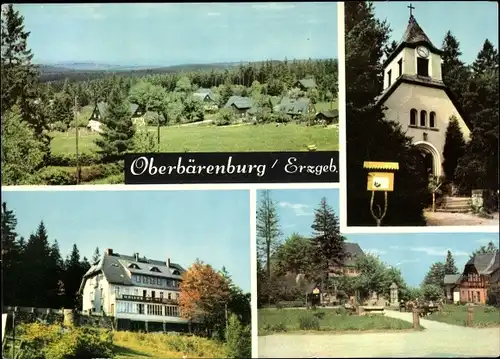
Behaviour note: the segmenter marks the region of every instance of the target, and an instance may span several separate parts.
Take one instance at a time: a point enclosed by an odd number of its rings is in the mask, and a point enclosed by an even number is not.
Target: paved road
[[[500,328],[487,328],[483,329],[462,327],[421,319],[421,325],[427,329],[423,331],[388,332],[374,333],[346,334],[280,334],[259,337],[258,343],[259,353],[259,358],[271,358],[286,357],[293,358],[334,357],[497,357],[500,353]],[[393,311],[387,311],[385,315],[412,322],[412,314]]]
[[[499,220],[498,213],[494,214],[494,219],[482,218],[473,214],[465,213],[432,212],[426,211],[424,214],[426,218],[427,222],[427,226],[473,226],[477,225],[484,226],[498,226]]]

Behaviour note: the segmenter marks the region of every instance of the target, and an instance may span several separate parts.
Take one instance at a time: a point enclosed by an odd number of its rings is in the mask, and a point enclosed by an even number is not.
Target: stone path
[[[414,331],[346,334],[280,334],[265,336],[260,336],[258,340],[259,358],[270,358],[287,357],[291,358],[336,357],[497,357],[500,353],[500,328],[487,328],[483,329],[462,327],[421,319],[421,323],[426,329],[422,331]],[[411,322],[413,314],[388,311],[384,315]]]
[[[483,218],[472,214],[464,213],[459,213],[437,212],[426,211],[424,214],[426,218],[427,222],[427,226],[474,226],[478,225],[485,226],[499,226],[499,220],[498,213],[495,214],[493,219]]]

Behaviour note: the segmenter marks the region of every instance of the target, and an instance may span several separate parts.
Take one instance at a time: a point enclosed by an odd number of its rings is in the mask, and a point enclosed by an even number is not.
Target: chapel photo
[[[346,59],[347,226],[498,226],[498,136],[491,135],[498,132],[499,93],[498,84],[498,19],[496,3],[490,2],[464,2],[460,4],[424,3],[410,4],[355,1],[344,3]],[[471,19],[472,14],[480,20],[477,27],[471,23],[466,28],[460,24]],[[449,11],[445,17],[432,15],[444,10]]]

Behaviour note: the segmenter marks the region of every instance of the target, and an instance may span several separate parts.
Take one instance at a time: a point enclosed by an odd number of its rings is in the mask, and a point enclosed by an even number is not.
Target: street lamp
[[[399,164],[396,162],[378,162],[364,161],[364,168],[370,171],[368,175],[367,191],[371,191],[370,208],[371,215],[375,220],[377,226],[380,226],[382,221],[386,214],[388,206],[387,192],[392,192],[394,189],[394,172],[399,169]],[[384,192],[384,207],[382,211],[378,204],[378,213],[375,213],[374,208],[374,202],[375,192]],[[370,172],[374,170],[378,172]]]

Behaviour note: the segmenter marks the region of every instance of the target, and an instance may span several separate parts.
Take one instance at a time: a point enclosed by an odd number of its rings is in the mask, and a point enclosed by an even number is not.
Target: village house
[[[154,111],[147,111],[144,107],[134,103],[128,103],[131,118],[134,125],[139,127],[145,125],[150,122],[156,123],[160,119],[164,116],[159,113]],[[108,106],[106,102],[100,102],[96,104],[93,110],[90,118],[87,127],[93,131],[96,126],[95,123],[91,126],[91,121],[98,122],[102,123],[102,119],[104,118]]]
[[[495,253],[490,253],[478,254],[469,260],[464,267],[462,274],[458,275],[446,275],[444,278],[444,283],[446,290],[446,297],[454,302],[469,303],[476,303],[485,304],[488,296],[488,291],[492,288],[500,286],[500,251]]]
[[[231,96],[228,100],[224,107],[225,108],[229,108],[233,109],[236,113],[240,114],[242,117],[246,117],[248,115],[252,115],[255,111],[253,100],[250,97]]]
[[[336,124],[338,123],[339,116],[338,115],[338,110],[323,110],[325,111],[321,111],[316,114],[316,120],[318,123],[322,123],[327,125]]]
[[[205,111],[214,111],[218,109],[218,107],[216,99],[211,89],[201,88],[195,92],[193,93],[193,97],[203,102],[203,106]]]
[[[313,89],[317,87],[316,82],[313,78],[305,78],[307,79],[302,79],[295,82],[293,86],[293,87],[298,89],[301,91],[306,92],[311,89]]]
[[[171,262],[169,257],[164,261],[148,259],[139,256],[138,252],[131,256],[115,253],[112,249],[107,249],[97,263],[94,263],[83,277],[79,291],[82,296],[82,310],[84,314],[97,314],[114,317],[116,328],[120,330],[168,331],[189,331],[189,322],[181,317],[179,305],[179,288],[182,280],[181,275],[185,270],[179,265]]]
[[[296,99],[291,98],[287,97],[283,97],[279,105],[276,106],[276,109],[294,118],[304,115],[306,115],[313,112],[312,104],[309,98],[305,97],[300,97]]]
[[[414,16],[410,15],[409,21],[405,32],[397,47],[386,59],[383,65],[384,69],[383,93],[377,98],[377,103],[385,107],[385,118],[389,121],[394,121],[401,124],[403,132],[413,138],[413,142],[421,152],[426,164],[427,173],[437,176],[442,176],[443,152],[447,127],[452,117],[457,118],[461,130],[466,140],[470,139],[470,130],[462,111],[458,105],[454,95],[443,82],[442,73],[442,51],[435,46],[427,36],[417,22]]]

